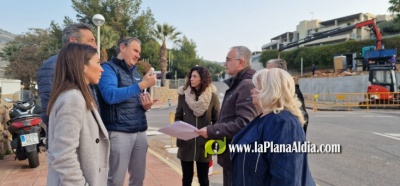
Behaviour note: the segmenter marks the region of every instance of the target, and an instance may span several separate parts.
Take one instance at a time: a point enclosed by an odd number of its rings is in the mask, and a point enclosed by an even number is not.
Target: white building
[[[262,46],[262,50],[273,49],[277,49],[281,46],[287,45],[288,43],[303,40],[309,37],[317,36],[324,32],[347,27],[355,24],[361,22],[373,19],[378,23],[387,20],[393,19],[393,16],[389,15],[375,15],[368,13],[359,13],[350,15],[329,20],[321,21],[317,19],[313,20],[306,20],[302,21],[296,26],[296,30],[292,32],[286,32],[282,34],[271,39],[271,42],[266,44]],[[362,40],[371,39],[375,37],[371,32],[368,27],[360,27],[362,28],[357,28],[331,36],[313,41],[307,43],[297,47],[310,46],[316,46],[325,44],[329,44],[338,43],[350,40]]]

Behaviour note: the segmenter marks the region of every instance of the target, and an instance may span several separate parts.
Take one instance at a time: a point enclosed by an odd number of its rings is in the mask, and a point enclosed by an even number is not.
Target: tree
[[[142,60],[140,62],[139,60],[136,64],[137,68],[137,70],[142,76],[144,75],[150,70],[151,66],[149,63]]]
[[[160,55],[159,63],[161,67],[161,84],[162,88],[165,85],[166,73],[168,65],[167,60],[167,49],[166,42],[169,41],[176,43],[180,41],[178,37],[181,33],[181,32],[176,31],[175,27],[166,23],[162,24],[157,24],[155,29],[153,31],[153,37],[161,42]]]
[[[108,60],[108,54],[115,54],[114,48],[116,45],[118,40],[124,37],[135,37],[142,41],[142,43],[146,43],[152,39],[151,31],[154,24],[155,24],[155,20],[150,9],[148,8],[140,13],[140,7],[142,0],[72,0],[74,10],[77,11],[77,19],[81,22],[93,25],[92,20],[93,15],[98,14],[102,14],[105,18],[105,23],[101,28],[101,62]],[[152,55],[146,53],[142,51],[142,55]]]
[[[159,70],[160,69],[159,60],[160,46],[158,42],[156,40],[152,39],[144,43],[142,43],[141,50],[141,58],[146,61],[150,63],[151,66],[157,70]]]
[[[400,14],[400,1],[398,0],[389,0],[390,7],[389,5],[388,11],[394,14],[396,14],[396,18],[395,16],[396,21],[400,21],[399,12]]]
[[[191,68],[196,65],[201,65],[202,61],[195,56],[197,56],[196,47],[197,47],[194,41],[193,40],[189,40],[187,37],[183,36],[181,41],[178,46],[174,49],[172,50],[173,62],[172,70],[177,72],[177,78],[184,78]]]
[[[7,61],[9,61],[9,65],[5,69],[5,74],[7,77],[21,80],[22,84],[24,85],[24,89],[29,89],[32,82],[36,82],[37,72],[40,66],[44,60],[58,52],[57,46],[54,46],[54,41],[55,42],[53,33],[48,29],[30,29],[30,31],[22,35],[17,36],[13,41],[6,43],[5,47],[1,53],[0,51],[0,57]]]
[[[225,67],[220,64],[213,62],[208,61],[204,61],[200,64],[203,66],[208,69],[212,77],[213,82],[214,81],[218,81],[220,77],[224,75]]]
[[[149,8],[139,14],[141,2],[143,1],[139,0],[72,0],[73,5],[72,6],[75,11],[77,11],[77,17],[78,21],[93,25],[92,20],[93,15],[98,14],[102,14],[105,18],[106,22],[104,24],[109,26],[118,33],[119,39],[128,36],[136,37],[142,41],[147,41],[147,39],[151,38],[150,32],[152,27],[155,23],[152,12]]]
[[[108,61],[108,56],[107,49],[113,49],[113,47],[115,47],[119,39],[118,33],[109,26],[108,25],[104,25],[100,28],[101,30],[100,38],[101,44],[100,42],[101,47],[100,56],[100,62],[103,62]]]

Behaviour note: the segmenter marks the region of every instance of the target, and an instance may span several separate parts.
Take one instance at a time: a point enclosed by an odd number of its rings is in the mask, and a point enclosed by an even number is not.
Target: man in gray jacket
[[[42,108],[41,116],[43,123],[47,125],[47,130],[49,130],[48,121],[49,123],[49,118],[46,113],[49,99],[52,89],[55,69],[58,54],[53,56],[52,56],[45,61],[43,63],[39,69],[37,76],[38,92],[41,102],[41,110]],[[63,29],[62,36],[62,44],[64,45],[68,43],[73,42],[89,45],[93,47],[93,48],[97,48],[96,41],[92,33],[91,28],[89,25],[82,23],[75,23],[67,26]],[[90,84],[91,91],[94,97],[97,100],[96,96]],[[49,146],[46,140],[46,148]]]
[[[259,114],[253,104],[252,105],[251,91],[254,87],[252,83],[252,77],[255,73],[255,69],[251,69],[251,52],[247,47],[241,46],[233,46],[227,55],[225,64],[226,72],[232,77],[224,81],[229,87],[226,92],[224,98],[217,123],[203,128],[199,130],[198,134],[206,138],[223,140],[226,137],[226,145],[228,146],[235,135],[247,124]],[[224,153],[218,155],[218,164],[223,167],[223,180],[224,186],[230,186],[232,178],[232,169],[229,148],[227,147]]]

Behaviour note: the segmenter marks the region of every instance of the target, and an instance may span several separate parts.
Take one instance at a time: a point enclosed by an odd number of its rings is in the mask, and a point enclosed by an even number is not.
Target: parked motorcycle
[[[13,103],[13,108],[9,111],[10,119],[7,123],[9,132],[12,136],[11,147],[16,155],[15,159],[22,160],[28,159],[29,165],[31,168],[35,168],[39,166],[39,159],[38,154],[40,150],[39,146],[44,146],[46,139],[45,130],[39,125],[43,122],[40,117],[41,108],[36,103],[36,99],[29,90],[24,90],[22,91],[18,91],[13,94],[13,101],[9,98],[4,98],[5,102]]]

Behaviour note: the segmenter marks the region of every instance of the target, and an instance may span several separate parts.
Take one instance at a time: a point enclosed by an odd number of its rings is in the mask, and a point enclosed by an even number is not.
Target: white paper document
[[[199,136],[195,131],[197,131],[199,130],[195,127],[189,124],[182,121],[176,121],[174,123],[159,129],[158,131],[171,136],[184,140],[188,140],[196,137]]]

